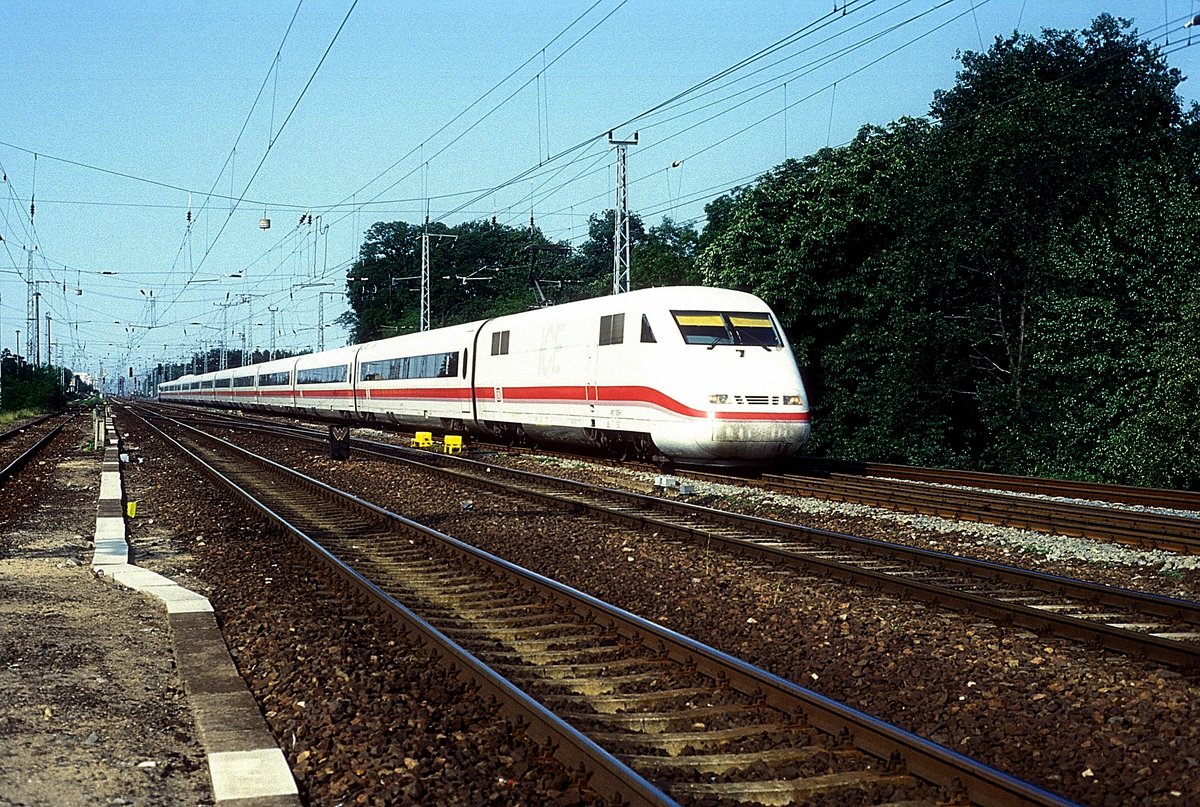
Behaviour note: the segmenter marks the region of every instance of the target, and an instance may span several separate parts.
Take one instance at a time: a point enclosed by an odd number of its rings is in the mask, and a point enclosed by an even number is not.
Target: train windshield
[[[686,343],[706,346],[729,345],[779,347],[783,344],[769,313],[761,312],[671,311]]]

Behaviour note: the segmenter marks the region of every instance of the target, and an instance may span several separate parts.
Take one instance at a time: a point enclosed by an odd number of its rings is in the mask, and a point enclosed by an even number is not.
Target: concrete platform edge
[[[176,663],[206,755],[216,804],[226,807],[258,805],[277,807],[299,807],[298,790],[285,756],[274,741],[248,687],[237,672],[221,634],[208,599],[155,572],[128,563],[129,553],[124,517],[113,517],[113,511],[124,514],[119,441],[109,414],[104,421],[106,437],[104,463],[98,508],[92,567],[95,573],[160,600],[168,613]],[[197,641],[204,639],[206,647],[197,648]],[[214,687],[213,681],[225,682]]]

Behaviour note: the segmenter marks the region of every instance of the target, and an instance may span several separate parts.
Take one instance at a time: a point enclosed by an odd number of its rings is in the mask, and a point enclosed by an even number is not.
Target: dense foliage
[[[7,412],[27,411],[32,412],[51,412],[63,408],[67,401],[62,368],[53,367],[36,367],[4,350],[0,355],[0,411]]]
[[[935,94],[929,117],[864,127],[850,144],[783,163],[751,185],[711,202],[704,232],[666,220],[658,227],[631,226],[634,286],[698,282],[753,291],[773,306],[791,336],[815,405],[813,453],[866,460],[891,460],[1182,487],[1200,487],[1200,458],[1192,450],[1200,436],[1200,296],[1196,221],[1200,221],[1200,127],[1197,111],[1184,112],[1176,92],[1182,76],[1122,21],[1103,15],[1087,30],[998,39],[985,53],[965,53],[955,86]],[[613,213],[591,217],[588,241],[569,255],[559,255],[539,232],[478,222],[429,232],[459,237],[432,242],[434,326],[520,310],[540,302],[533,279],[552,302],[605,293],[611,283]],[[417,329],[421,226],[396,222],[375,224],[349,277],[352,311],[346,320],[359,340]]]
[[[984,54],[967,53],[955,87],[935,95],[930,120],[901,120],[886,128],[865,127],[851,144],[782,165],[734,198],[734,213],[698,258],[707,282],[751,289],[774,305],[794,333],[800,361],[810,367],[816,399],[815,448],[835,456],[978,467],[1007,471],[1194,487],[1200,480],[1200,465],[1190,448],[1197,443],[1196,223],[1200,218],[1195,113],[1184,114],[1174,91],[1181,79],[1151,46],[1105,15],[1081,34],[1046,31],[1041,38],[1000,39]]]
[[[538,229],[519,229],[493,222],[468,222],[452,228],[437,222],[429,226],[431,327],[458,324],[535,307],[608,294],[612,289],[614,212],[610,210],[589,219],[588,238],[577,250],[549,242]],[[420,322],[420,278],[425,227],[404,222],[378,222],[367,231],[358,259],[348,273],[348,295],[351,307],[342,320],[356,342],[416,331]],[[694,229],[666,220],[657,227],[646,229],[637,215],[630,215],[631,272],[634,288],[700,282],[695,260],[698,238]]]

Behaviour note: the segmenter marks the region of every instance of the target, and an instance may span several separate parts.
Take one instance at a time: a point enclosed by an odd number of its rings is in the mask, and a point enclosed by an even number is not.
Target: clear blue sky
[[[630,205],[651,224],[665,215],[701,226],[705,202],[790,157],[846,142],[860,126],[924,114],[934,91],[953,84],[959,51],[986,48],[997,35],[1085,27],[1102,11],[1129,18],[1143,34],[1173,51],[1168,60],[1187,75],[1196,71],[1199,48],[1190,48],[1183,21],[1199,11],[1196,0],[851,0],[844,14],[831,15],[834,0],[616,0],[408,3],[377,0],[311,0],[250,3],[216,0],[78,3],[61,0],[9,0],[0,11],[0,69],[5,77],[0,126],[0,344],[12,351],[19,328],[25,355],[27,269],[31,247],[43,316],[51,314],[55,361],[92,374],[186,357],[203,342],[270,347],[273,307],[276,348],[316,347],[319,299],[328,324],[346,309],[339,292],[364,230],[378,220],[420,221],[425,215],[451,223],[496,215],[502,223],[524,227],[531,213],[550,238],[582,240],[589,215],[613,206],[613,157],[604,132],[641,139],[629,152]],[[642,114],[807,26],[805,36],[669,107],[640,118]],[[345,343],[345,330],[329,325],[326,347]],[[1180,87],[1186,103],[1199,95],[1192,80]],[[314,224],[297,224],[310,209]]]

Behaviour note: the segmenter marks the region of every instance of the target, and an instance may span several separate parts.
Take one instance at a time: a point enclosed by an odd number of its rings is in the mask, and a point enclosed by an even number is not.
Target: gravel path
[[[0,518],[0,623],[4,639],[0,650],[0,805],[212,805],[207,767],[175,671],[165,612],[147,598],[96,578],[90,568],[91,551],[87,538],[94,531],[100,475],[100,454],[85,452],[87,427],[58,438],[59,457],[42,460],[5,486]]]

